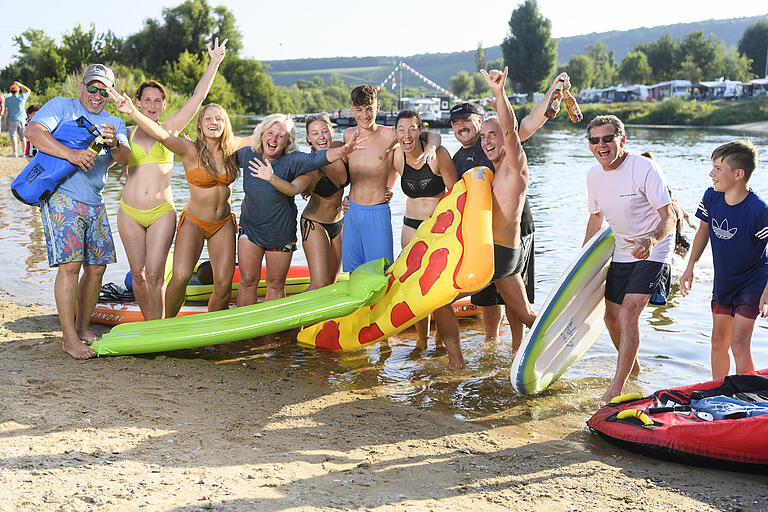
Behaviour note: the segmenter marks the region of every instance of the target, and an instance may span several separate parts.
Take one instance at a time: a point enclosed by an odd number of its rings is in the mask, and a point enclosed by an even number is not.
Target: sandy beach
[[[188,351],[158,355],[73,361],[60,350],[61,335],[56,313],[0,291],[0,512],[32,511],[365,510],[462,511],[466,510],[573,511],[596,510],[768,510],[765,477],[723,472],[661,462],[621,451],[584,431],[583,425],[595,409],[594,397],[581,399],[574,391],[575,413],[541,416],[525,409],[472,421],[388,402],[382,389],[331,390],[262,359],[255,367],[239,363],[236,354],[227,360],[213,362]],[[0,178],[7,187],[26,160],[0,157]],[[97,334],[107,329],[95,326]]]

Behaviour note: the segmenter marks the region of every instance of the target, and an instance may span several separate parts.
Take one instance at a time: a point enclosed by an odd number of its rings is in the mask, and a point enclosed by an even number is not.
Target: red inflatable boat
[[[649,396],[602,407],[587,423],[592,432],[621,448],[662,459],[719,469],[768,474],[768,398],[768,368],[751,374],[729,376],[722,380],[658,391]]]

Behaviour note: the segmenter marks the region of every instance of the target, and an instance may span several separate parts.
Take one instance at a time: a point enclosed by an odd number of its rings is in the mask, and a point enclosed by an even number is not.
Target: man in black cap
[[[482,117],[476,105],[469,103],[462,103],[453,107],[450,112],[450,120],[455,137],[463,146],[452,156],[459,176],[475,166],[485,166],[494,171],[494,166],[485,154],[481,145],[480,136]],[[494,285],[490,283],[488,287],[472,295],[472,303],[481,307],[486,338],[486,342],[492,342],[498,339],[504,301]],[[569,77],[566,73],[562,73],[555,78],[551,87],[544,97],[525,118],[520,121],[518,131],[521,141],[525,141],[546,122],[547,118],[543,115],[550,97],[561,78],[565,81],[564,89],[570,89]],[[530,256],[526,260],[520,275],[525,285],[529,303],[534,303],[534,255],[533,240],[534,224],[528,201],[526,197],[520,223],[521,237],[530,235]],[[523,338],[524,324],[507,308],[507,317],[511,331],[514,349],[518,348]]]

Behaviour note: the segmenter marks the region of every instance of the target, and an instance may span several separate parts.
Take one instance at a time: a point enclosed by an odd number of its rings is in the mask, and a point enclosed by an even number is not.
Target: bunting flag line
[[[414,75],[429,86],[444,94],[449,96],[454,102],[462,103],[464,100],[442,87],[407,64],[402,60],[376,89],[379,90],[387,84],[391,79],[393,90],[396,86],[396,82],[394,76],[395,74],[401,67]]]

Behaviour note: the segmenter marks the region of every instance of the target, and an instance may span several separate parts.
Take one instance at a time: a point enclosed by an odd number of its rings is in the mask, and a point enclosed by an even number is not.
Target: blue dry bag
[[[35,206],[49,197],[58,185],[78,168],[67,160],[38,151],[37,155],[32,159],[12,183],[12,192],[16,198],[27,204]],[[74,120],[62,123],[52,134],[55,139],[71,149],[86,149],[100,134],[98,128],[82,116]]]

